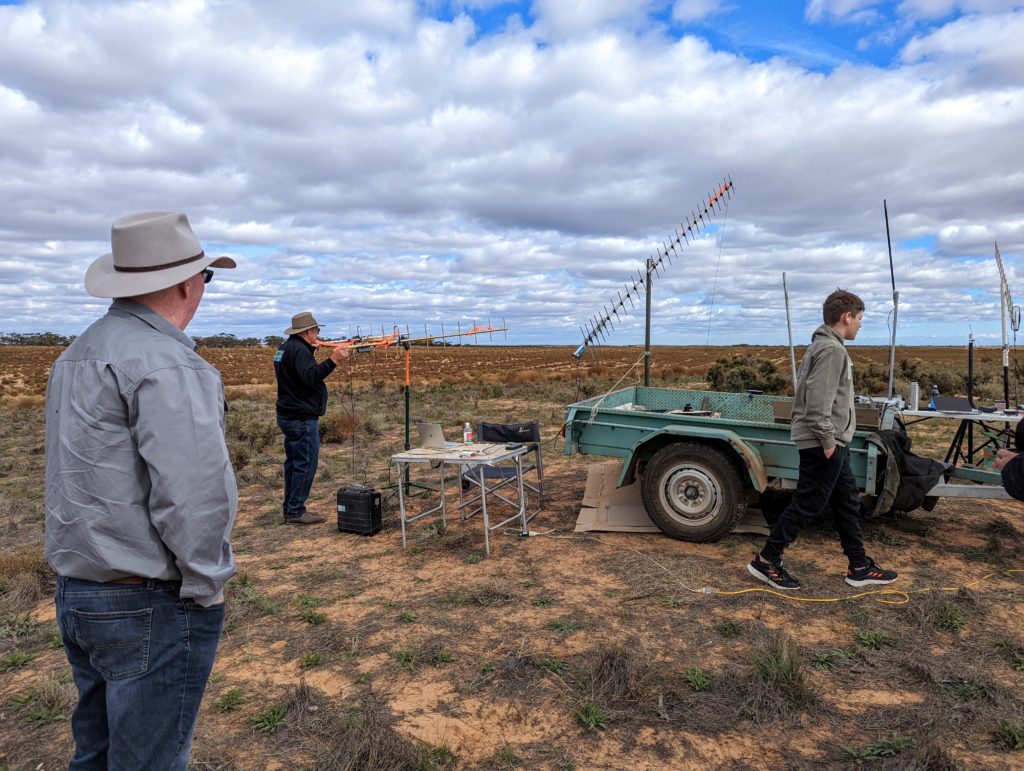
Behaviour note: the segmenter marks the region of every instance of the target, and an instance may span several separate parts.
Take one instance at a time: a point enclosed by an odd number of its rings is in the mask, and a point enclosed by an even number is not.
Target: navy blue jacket
[[[326,413],[328,393],[324,380],[337,366],[330,358],[318,364],[314,356],[314,348],[299,336],[292,335],[275,351],[274,364],[278,387],[278,398],[276,404],[277,415],[286,419],[297,420],[307,420],[316,419]]]
[[[1005,489],[1011,496],[1019,500],[1024,500],[1024,451],[1015,457],[1001,469],[1002,482]]]

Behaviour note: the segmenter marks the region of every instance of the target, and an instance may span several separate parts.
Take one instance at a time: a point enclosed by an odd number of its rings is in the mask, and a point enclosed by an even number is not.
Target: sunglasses
[[[204,269],[201,274],[203,277],[204,284],[209,284],[214,276],[214,272],[209,269]]]

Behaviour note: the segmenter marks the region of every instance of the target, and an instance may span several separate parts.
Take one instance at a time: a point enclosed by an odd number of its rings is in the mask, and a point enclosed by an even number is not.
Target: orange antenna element
[[[478,325],[467,331],[463,332],[459,324],[459,332],[445,334],[442,327],[442,334],[438,335],[425,334],[421,337],[412,337],[401,334],[397,325],[393,326],[391,334],[378,336],[361,336],[357,335],[351,338],[339,340],[323,340],[318,338],[314,343],[319,346],[348,348],[357,353],[370,352],[379,349],[385,349],[397,345],[407,347],[414,344],[428,344],[453,338],[464,337],[474,337],[484,334],[490,335],[493,340],[493,333],[504,333],[507,340],[507,326],[495,327],[489,323],[485,325]]]

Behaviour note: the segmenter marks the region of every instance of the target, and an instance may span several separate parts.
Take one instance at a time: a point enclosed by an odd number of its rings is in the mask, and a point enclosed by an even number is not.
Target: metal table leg
[[[406,511],[404,494],[403,490],[404,486],[401,481],[402,477],[402,463],[396,460],[396,472],[399,479],[398,491],[400,510],[400,518],[403,548],[406,548]],[[405,468],[408,469],[408,463]]]
[[[485,552],[488,557],[490,555],[489,544],[489,534],[490,530],[488,513],[487,508],[487,489],[486,478],[481,472],[481,505],[484,528],[485,544]]]

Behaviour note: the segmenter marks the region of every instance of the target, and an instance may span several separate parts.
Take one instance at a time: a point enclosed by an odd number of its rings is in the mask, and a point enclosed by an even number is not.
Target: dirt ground
[[[528,384],[497,389],[486,383],[426,387],[416,394],[416,413],[436,417],[450,432],[471,402],[474,416],[500,419],[541,417],[544,437],[544,508],[531,524],[536,538],[496,531],[486,558],[480,519],[413,522],[403,549],[394,497],[386,497],[383,531],[371,537],[339,533],[333,525],[336,490],[345,483],[367,481],[388,493],[388,457],[399,441],[400,393],[390,388],[355,392],[356,437],[326,444],[310,507],[328,518],[325,524],[300,529],[280,522],[282,453],[273,427],[256,440],[257,426],[272,426],[273,402],[259,382],[229,393],[236,422],[229,429],[242,497],[233,539],[239,572],[228,588],[226,629],[199,719],[191,760],[193,769],[394,768],[686,769],[805,768],[1024,769],[1024,591],[1024,504],[944,499],[933,509],[864,523],[867,550],[878,562],[901,572],[892,592],[861,592],[843,584],[845,562],[829,525],[812,528],[787,553],[787,565],[806,588],[785,598],[760,588],[744,568],[762,538],[735,534],[713,544],[691,544],[656,535],[573,534],[590,458],[564,455],[556,431],[580,384],[567,380],[538,389]],[[0,770],[64,768],[72,751],[68,718],[75,696],[53,618],[51,579],[41,561],[42,412],[30,405],[4,413],[0,441],[0,531],[4,532],[0,617]],[[344,405],[353,394],[334,393],[331,398]]]

